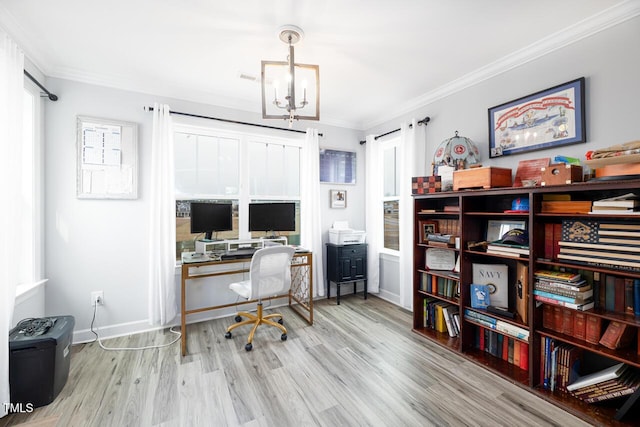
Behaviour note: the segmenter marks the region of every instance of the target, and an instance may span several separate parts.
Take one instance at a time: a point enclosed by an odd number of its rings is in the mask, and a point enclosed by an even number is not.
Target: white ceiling
[[[215,0],[0,0],[0,24],[24,50],[27,56],[45,75],[256,112],[261,111],[260,84],[239,78],[240,73],[259,77],[261,59],[286,61],[287,47],[277,37],[278,28],[286,24],[301,26],[306,38],[296,46],[296,62],[320,65],[321,87],[321,122],[358,129],[367,129],[393,117],[415,109],[444,94],[493,75],[639,13],[638,0],[288,0],[244,0],[232,2]]]

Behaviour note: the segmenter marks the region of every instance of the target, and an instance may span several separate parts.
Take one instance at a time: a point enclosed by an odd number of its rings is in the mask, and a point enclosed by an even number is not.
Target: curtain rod
[[[23,70],[25,76],[27,77],[34,83],[43,91],[44,91],[48,98],[52,101],[56,101],[58,100],[58,96],[54,94],[53,94],[49,91],[38,81],[26,70]]]
[[[214,117],[182,112],[174,111],[170,110],[170,114],[182,115],[183,116],[213,120],[237,124],[259,127],[284,131],[300,133],[306,134],[306,131],[276,127],[267,125],[252,123]],[[144,107],[144,111],[154,111],[154,107]],[[321,137],[323,136],[322,132],[317,134]]]
[[[374,137],[374,140],[378,140],[378,139],[401,130],[402,129],[398,128],[385,133]],[[417,122],[418,125],[427,124],[430,120],[430,116],[429,118],[428,116],[423,119]],[[360,145],[366,144],[366,140],[364,141],[360,141]],[[410,124],[409,127],[412,127],[412,124]]]

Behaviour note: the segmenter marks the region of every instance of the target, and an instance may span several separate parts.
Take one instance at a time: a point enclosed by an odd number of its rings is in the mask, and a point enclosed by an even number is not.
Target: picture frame
[[[343,151],[331,149],[321,148],[319,154],[320,160],[320,183],[347,184],[356,184],[356,152]]]
[[[428,240],[428,234],[434,234],[438,232],[438,222],[433,220],[420,220],[418,223],[419,230],[419,234],[418,239],[420,244],[427,244]]]
[[[78,199],[138,199],[138,127],[137,123],[78,115],[76,119],[76,165],[77,170],[76,189]]]
[[[526,221],[522,220],[487,220],[487,226],[486,241],[489,242],[500,240],[504,234],[513,229],[526,229]]]
[[[347,204],[347,194],[346,190],[331,189],[330,192],[330,208],[338,209],[341,208],[346,208]]]
[[[490,158],[494,158],[586,142],[585,101],[585,77],[576,79],[488,109],[489,148]]]

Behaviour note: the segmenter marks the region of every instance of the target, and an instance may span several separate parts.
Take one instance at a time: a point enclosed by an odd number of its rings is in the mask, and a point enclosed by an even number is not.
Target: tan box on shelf
[[[454,171],[453,176],[453,190],[477,188],[483,188],[485,189],[497,187],[508,187],[512,186],[512,170],[509,168],[487,167],[480,167]]]
[[[551,164],[547,167],[541,167],[542,177],[541,186],[556,185],[564,185],[583,181],[583,169],[581,165],[561,164]]]

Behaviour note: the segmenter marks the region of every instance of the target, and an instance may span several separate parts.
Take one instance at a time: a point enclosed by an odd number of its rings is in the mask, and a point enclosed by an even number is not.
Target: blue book
[[[490,293],[488,285],[476,284],[470,284],[471,294],[471,304],[472,308],[486,309],[490,304]]]
[[[589,297],[585,300],[578,299],[547,292],[541,290],[535,289],[534,291],[534,295],[538,295],[549,298],[573,304],[578,304],[578,305],[582,304],[586,301],[590,301],[592,297]]]
[[[636,316],[640,316],[640,279],[634,279],[633,285],[634,295],[634,315]]]
[[[605,279],[605,309],[609,311],[615,311],[615,276],[607,275]]]

